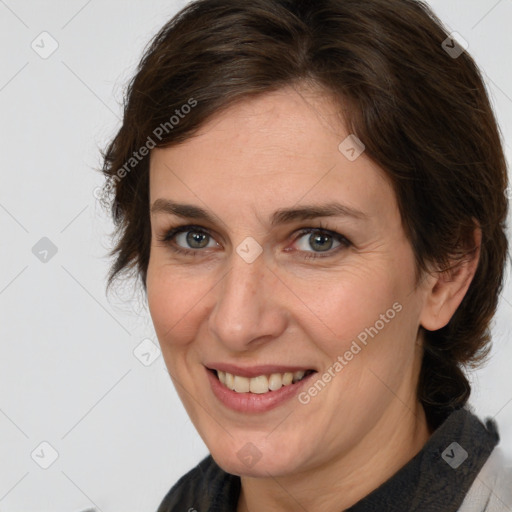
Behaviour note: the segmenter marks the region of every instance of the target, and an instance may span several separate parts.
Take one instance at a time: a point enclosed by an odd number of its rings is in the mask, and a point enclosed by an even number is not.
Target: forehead
[[[253,177],[255,168],[259,168],[263,172],[268,165],[274,168],[284,166],[288,170],[294,170],[293,162],[298,159],[309,161],[329,161],[329,154],[345,131],[341,123],[334,103],[323,93],[311,89],[297,90],[289,87],[244,100],[231,106],[214,116],[200,128],[197,134],[178,146],[174,146],[173,160],[185,159],[190,163],[199,160],[203,160],[206,155],[211,163],[221,162],[224,167],[229,167],[231,162],[237,164],[243,159],[248,163],[237,171],[237,176],[249,175]],[[155,149],[155,156],[165,150]],[[328,133],[330,137],[324,137]],[[250,161],[253,165],[247,165]]]
[[[348,159],[338,146],[351,135],[346,129],[339,113],[340,107],[327,95],[317,90],[286,88],[237,103],[213,117],[192,137],[177,146],[152,149],[150,163],[150,190],[151,202],[167,194],[195,202],[200,198],[218,203],[243,204],[252,203],[259,210],[274,207],[279,203],[315,202],[331,200],[341,201],[348,206],[359,209],[384,207],[395,199],[383,171],[363,153],[354,160]]]

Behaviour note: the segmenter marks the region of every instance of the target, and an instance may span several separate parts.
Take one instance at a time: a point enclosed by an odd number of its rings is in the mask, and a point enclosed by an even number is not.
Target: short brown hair
[[[126,272],[139,277],[145,287],[151,240],[149,209],[149,155],[140,148],[173,146],[192,136],[210,117],[239,101],[297,83],[309,83],[329,93],[339,104],[348,128],[366,144],[366,154],[383,169],[394,187],[405,231],[413,247],[419,274],[432,263],[445,268],[472,250],[474,225],[482,227],[482,242],[478,268],[465,298],[447,326],[434,332],[425,331],[424,354],[417,395],[424,406],[430,426],[435,428],[450,412],[465,405],[471,390],[462,368],[482,360],[490,346],[490,322],[495,312],[502,284],[507,245],[504,227],[508,210],[506,165],[498,128],[480,72],[466,51],[456,58],[442,43],[449,35],[430,8],[418,0],[199,0],[188,5],[160,30],[146,50],[126,93],[123,124],[103,155],[106,192],[116,226],[116,242],[110,255],[116,257],[109,273],[108,289],[119,274]],[[184,113],[183,106],[195,104]]]

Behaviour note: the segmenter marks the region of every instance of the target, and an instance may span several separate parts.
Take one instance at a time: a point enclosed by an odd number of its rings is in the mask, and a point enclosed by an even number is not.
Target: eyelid
[[[163,230],[163,234],[157,237],[158,240],[162,242],[168,242],[172,239],[177,235],[184,232],[193,231],[206,234],[211,237],[214,238],[211,231],[207,228],[198,225],[182,224]]]

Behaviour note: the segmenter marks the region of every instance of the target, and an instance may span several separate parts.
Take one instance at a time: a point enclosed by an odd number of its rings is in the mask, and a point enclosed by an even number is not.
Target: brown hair
[[[383,169],[394,187],[404,228],[414,250],[419,274],[432,263],[445,268],[472,250],[475,222],[483,229],[479,266],[465,298],[447,326],[434,332],[425,331],[424,355],[417,394],[424,406],[431,427],[436,428],[449,412],[465,405],[471,389],[462,368],[482,360],[490,346],[489,324],[495,312],[502,283],[507,244],[504,228],[508,207],[506,165],[497,124],[478,68],[466,51],[457,57],[447,51],[454,43],[442,45],[448,33],[426,4],[411,0],[199,0],[188,5],[162,28],[149,45],[127,90],[122,126],[105,152],[102,172],[108,180],[104,188],[117,230],[107,289],[122,272],[137,275],[145,288],[151,238],[148,197],[149,175],[149,148],[175,145],[192,136],[213,114],[249,97],[301,82],[313,84],[331,94],[340,106],[348,128],[366,144],[366,154]]]

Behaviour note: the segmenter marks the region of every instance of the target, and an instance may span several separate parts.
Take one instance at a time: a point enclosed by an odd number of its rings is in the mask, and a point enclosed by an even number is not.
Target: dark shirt
[[[496,423],[488,418],[485,425],[467,409],[463,408],[452,413],[433,433],[420,452],[385,482],[346,511],[353,512],[457,512],[467,493],[478,474],[499,440]],[[157,512],[236,512],[241,485],[240,477],[226,473],[218,466],[210,455],[203,460],[175,484],[161,503]]]

